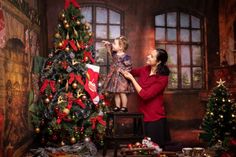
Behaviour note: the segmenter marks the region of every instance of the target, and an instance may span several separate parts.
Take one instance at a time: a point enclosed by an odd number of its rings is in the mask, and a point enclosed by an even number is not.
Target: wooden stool
[[[144,131],[143,114],[137,113],[131,113],[113,112],[109,112],[111,113],[107,113],[106,132],[104,139],[104,143],[103,154],[104,157],[106,155],[107,147],[110,142],[114,142],[114,147],[115,145],[114,152],[114,157],[117,157],[117,151],[120,144],[125,143],[130,143],[140,141],[144,138]]]

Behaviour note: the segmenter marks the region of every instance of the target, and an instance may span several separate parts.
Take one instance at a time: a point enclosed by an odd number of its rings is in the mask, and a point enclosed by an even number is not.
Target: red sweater
[[[146,66],[140,68],[132,69],[131,73],[134,77],[138,77],[138,81],[137,81],[142,88],[142,90],[138,93],[139,97],[139,104],[138,108],[140,112],[144,114],[144,121],[146,122],[151,121],[155,121],[160,119],[166,117],[163,102],[163,94],[166,87],[168,83],[168,76],[153,75],[149,76],[150,72],[150,66]]]

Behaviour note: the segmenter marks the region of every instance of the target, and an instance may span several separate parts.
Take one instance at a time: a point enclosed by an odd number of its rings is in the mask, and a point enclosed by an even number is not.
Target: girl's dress
[[[112,52],[112,65],[110,66],[110,70],[104,83],[104,89],[109,92],[116,93],[130,93],[134,92],[134,88],[133,85],[130,80],[126,79],[120,72],[120,70],[122,70],[131,71],[132,69],[131,57],[125,53],[121,55],[117,55],[117,53],[116,52]]]

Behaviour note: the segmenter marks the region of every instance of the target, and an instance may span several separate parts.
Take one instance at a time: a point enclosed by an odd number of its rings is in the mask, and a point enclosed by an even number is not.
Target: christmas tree
[[[59,16],[59,23],[56,29],[54,40],[54,46],[43,66],[40,76],[40,92],[38,102],[30,107],[31,115],[31,120],[33,124],[35,132],[43,144],[56,145],[56,146],[61,145],[73,144],[77,142],[82,142],[91,140],[96,143],[102,144],[102,140],[105,130],[105,123],[106,113],[108,109],[107,104],[108,104],[103,95],[99,93],[98,84],[99,66],[94,65],[93,40],[93,35],[91,31],[90,24],[85,21],[83,16],[81,13],[79,4],[74,0],[66,0],[64,9]]]
[[[209,147],[213,148],[218,151],[224,151],[229,149],[230,145],[231,145],[235,142],[236,138],[236,104],[232,102],[231,98],[231,94],[229,93],[227,89],[224,85],[225,81],[222,81],[221,78],[219,82],[217,80],[218,86],[213,89],[213,92],[210,97],[207,106],[206,113],[201,126],[203,131],[204,132],[200,134],[200,138],[204,140],[203,141],[207,142]]]

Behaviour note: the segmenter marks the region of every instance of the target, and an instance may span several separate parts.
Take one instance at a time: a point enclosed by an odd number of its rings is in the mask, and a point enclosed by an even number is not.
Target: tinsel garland
[[[91,142],[86,142],[82,143],[77,143],[73,145],[68,145],[57,148],[53,147],[47,147],[43,148],[31,149],[30,152],[34,155],[32,156],[43,157],[49,157],[49,154],[60,154],[58,153],[65,154],[70,154],[77,155],[85,157],[92,157],[96,156],[97,152],[96,146]]]

